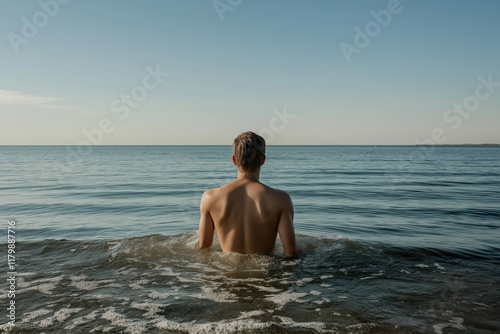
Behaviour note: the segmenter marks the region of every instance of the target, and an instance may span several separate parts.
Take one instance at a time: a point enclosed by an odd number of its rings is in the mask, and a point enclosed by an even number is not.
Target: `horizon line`
[[[459,144],[433,144],[435,145],[427,144],[266,144],[266,146],[305,146],[303,147],[312,146],[327,146],[350,147],[391,147],[395,146],[408,147],[418,147],[451,146],[500,146],[500,143],[463,143]],[[205,146],[209,147],[218,146],[223,147],[228,146],[232,146],[232,144],[113,144],[111,145],[86,145],[84,146],[99,147],[164,147],[168,146],[183,147],[201,147]],[[76,147],[82,145],[66,144],[0,144],[0,147]]]

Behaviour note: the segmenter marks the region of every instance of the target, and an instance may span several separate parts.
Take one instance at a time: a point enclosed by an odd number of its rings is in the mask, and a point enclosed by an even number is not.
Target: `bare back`
[[[259,182],[246,179],[239,179],[222,187],[210,190],[204,193],[200,208],[201,212],[200,227],[200,248],[211,246],[213,235],[213,229],[215,228],[223,251],[227,251],[248,254],[267,254],[273,251],[277,235],[279,234],[286,255],[296,255],[297,251],[293,227],[293,206],[289,195],[285,192],[273,189]]]

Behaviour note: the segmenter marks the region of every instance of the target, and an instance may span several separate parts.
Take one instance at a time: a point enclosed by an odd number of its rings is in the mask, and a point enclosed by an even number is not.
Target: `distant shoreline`
[[[277,145],[269,144],[266,146],[285,147],[439,147],[443,146],[456,147],[500,147],[500,144],[491,143],[475,144],[469,144],[464,144],[412,144],[355,144],[351,145],[347,144],[280,144]],[[123,144],[119,145],[87,145],[91,147],[165,147],[226,147],[224,146],[230,147],[233,145],[225,144],[227,145],[219,144]],[[4,145],[0,144],[0,147],[76,147],[80,145],[66,145],[62,144],[58,145],[57,144],[37,145],[24,144],[18,145]]]
[[[465,143],[467,144],[438,144],[434,145],[422,144],[418,144],[415,146],[500,146],[500,144],[489,143],[477,144],[469,144]]]

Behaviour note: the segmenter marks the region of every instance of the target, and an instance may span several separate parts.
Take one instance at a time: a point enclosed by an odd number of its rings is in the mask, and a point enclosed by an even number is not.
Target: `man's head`
[[[236,137],[233,143],[233,162],[242,172],[258,172],[265,159],[266,142],[264,138],[257,134],[249,131],[241,134]]]

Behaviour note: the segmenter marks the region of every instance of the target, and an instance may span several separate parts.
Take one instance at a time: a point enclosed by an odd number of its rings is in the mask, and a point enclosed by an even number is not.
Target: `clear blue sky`
[[[74,0],[62,5],[55,0],[27,1],[2,1],[0,20],[0,144],[53,144],[76,145],[89,137],[98,144],[229,144],[238,133],[248,130],[262,133],[271,144],[410,144],[432,138],[440,143],[500,143],[500,82],[500,65],[500,1],[426,0],[377,1],[287,0],[220,0],[216,9],[213,1],[120,1]],[[364,33],[370,28],[369,45],[355,30],[356,26]],[[371,11],[389,13],[391,17],[381,15],[382,24],[377,22]],[[347,44],[357,50],[346,58],[344,49]],[[157,68],[169,76],[148,77]],[[454,104],[465,104],[470,111],[454,109]],[[280,121],[275,114],[295,115]],[[495,82],[486,87],[478,77]],[[129,104],[122,99],[125,94],[130,96]]]

